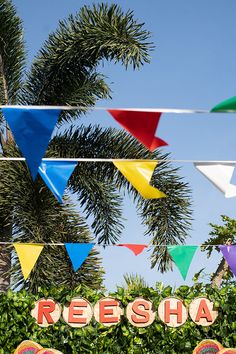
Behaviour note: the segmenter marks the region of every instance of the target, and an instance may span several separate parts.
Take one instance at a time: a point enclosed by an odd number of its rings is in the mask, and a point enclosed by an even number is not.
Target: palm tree
[[[143,277],[138,274],[127,274],[129,273],[125,274],[124,275],[123,277],[125,282],[124,289],[128,292],[139,292],[144,288],[148,288],[148,284]],[[118,286],[117,288],[119,288]]]
[[[119,6],[102,4],[82,7],[79,13],[59,23],[58,29],[50,35],[33,62],[29,71],[25,71],[25,52],[22,31],[22,24],[10,0],[0,0],[0,104],[41,105],[72,105],[81,106],[79,111],[64,111],[59,118],[58,129],[49,146],[47,153],[47,157],[101,157],[108,158],[167,159],[168,155],[158,151],[151,153],[125,132],[114,129],[103,129],[99,125],[86,127],[80,124],[79,117],[83,114],[100,99],[110,98],[111,92],[98,66],[103,60],[119,62],[126,68],[131,65],[135,69],[149,61],[152,44],[149,40],[151,34],[135,19],[132,11],[124,13]],[[178,175],[178,170],[165,161],[161,162],[152,179],[153,185],[168,193],[169,198],[156,200],[143,200],[112,164],[80,163],[70,180],[65,206],[58,205],[39,177],[34,184],[25,163],[11,162],[0,163],[0,216],[2,241],[18,240],[24,242],[90,242],[92,238],[82,212],[93,219],[91,227],[98,244],[106,245],[117,242],[122,232],[122,198],[119,191],[124,188],[133,199],[137,206],[137,211],[146,227],[153,246],[151,258],[152,265],[163,271],[169,269],[170,261],[165,247],[157,247],[164,243],[170,244],[183,243],[187,234],[191,217],[188,185]],[[102,277],[99,255],[95,250],[78,272],[73,274],[69,260],[62,248],[47,246],[30,278],[24,285],[34,290],[40,285],[56,284],[73,286],[79,282],[83,282],[95,288],[100,286]],[[9,270],[12,262],[12,283],[14,287],[22,286],[23,282],[16,257],[11,260],[12,248],[3,247],[0,257],[0,290],[6,290],[10,284]],[[2,134],[2,156],[21,156],[7,127],[7,134]],[[71,202],[71,192],[76,196],[76,211]],[[6,125],[2,116],[3,133]],[[66,122],[67,129],[62,126]]]
[[[210,258],[214,249],[218,252],[220,252],[220,248],[218,246],[214,247],[211,245],[230,245],[235,244],[236,240],[236,220],[222,214],[221,218],[223,222],[223,225],[217,225],[210,222],[212,229],[209,233],[211,237],[204,242],[204,246],[201,247],[201,250],[207,252],[207,257]],[[222,257],[220,262],[215,271],[211,277],[211,283],[213,287],[220,287],[224,279],[230,280],[229,279],[233,278],[233,274],[230,269],[224,257]]]

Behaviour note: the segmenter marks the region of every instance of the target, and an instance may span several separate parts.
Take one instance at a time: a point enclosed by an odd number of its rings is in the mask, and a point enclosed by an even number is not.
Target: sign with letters
[[[151,301],[143,298],[137,298],[128,304],[126,308],[123,307],[119,300],[111,297],[102,298],[93,306],[84,298],[76,297],[62,307],[53,298],[41,299],[36,302],[31,314],[35,319],[38,325],[42,327],[47,327],[54,324],[62,318],[69,326],[79,328],[83,327],[89,324],[93,316],[97,322],[107,326],[117,325],[121,320],[121,317],[125,315],[130,323],[136,327],[145,327],[149,326],[158,318],[168,326],[173,327],[177,327],[183,325],[190,315],[191,320],[197,325],[204,326],[209,326],[214,323],[218,315],[218,311],[214,309],[214,303],[205,297],[200,297],[193,299],[187,307],[182,300],[176,297],[168,297],[162,300],[155,310]]]

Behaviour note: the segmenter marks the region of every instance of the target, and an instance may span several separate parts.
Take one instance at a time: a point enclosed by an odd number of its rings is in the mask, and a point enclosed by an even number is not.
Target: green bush
[[[94,305],[104,294],[85,288],[79,287],[73,292],[66,289],[53,289],[47,290],[39,289],[37,296],[30,294],[25,291],[0,293],[0,354],[12,354],[21,341],[29,339],[39,343],[43,346],[55,348],[66,354],[91,353],[104,354],[120,354],[125,353],[129,354],[154,353],[166,354],[191,353],[197,343],[204,339],[209,338],[218,340],[226,347],[234,347],[236,343],[236,286],[228,285],[220,289],[214,289],[207,285],[196,284],[192,287],[182,286],[175,290],[168,286],[164,288],[161,284],[157,284],[156,288],[144,288],[130,292],[120,287],[115,294],[109,294],[118,299],[125,306],[135,298],[141,296],[153,302],[156,310],[162,298],[175,295],[183,300],[187,306],[192,299],[201,295],[205,295],[219,307],[219,315],[215,323],[209,327],[198,326],[189,318],[184,325],[175,329],[167,326],[159,320],[158,315],[151,326],[144,328],[138,328],[131,325],[124,315],[120,324],[109,327],[105,327],[94,320],[87,326],[80,329],[71,328],[61,319],[54,325],[47,328],[40,328],[30,314],[36,300],[43,297],[49,297],[53,298],[62,304],[71,300],[75,295],[84,297]]]

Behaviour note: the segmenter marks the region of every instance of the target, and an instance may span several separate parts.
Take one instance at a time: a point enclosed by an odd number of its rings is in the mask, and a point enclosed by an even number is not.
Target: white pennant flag
[[[226,198],[236,197],[236,185],[230,183],[234,172],[235,167],[235,163],[212,163],[199,162],[195,163],[194,162],[194,166],[205,176],[222,192],[224,193]]]

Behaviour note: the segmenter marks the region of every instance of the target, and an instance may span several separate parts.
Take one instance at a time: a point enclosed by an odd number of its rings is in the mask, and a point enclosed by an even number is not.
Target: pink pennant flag
[[[117,244],[117,246],[126,247],[132,251],[136,256],[140,254],[145,249],[143,248],[147,248],[148,246],[144,244]]]
[[[165,141],[155,136],[155,135],[160,119],[162,112],[145,111],[118,109],[108,109],[108,111],[117,122],[137,139],[151,151],[153,151],[158,147],[169,145]]]

